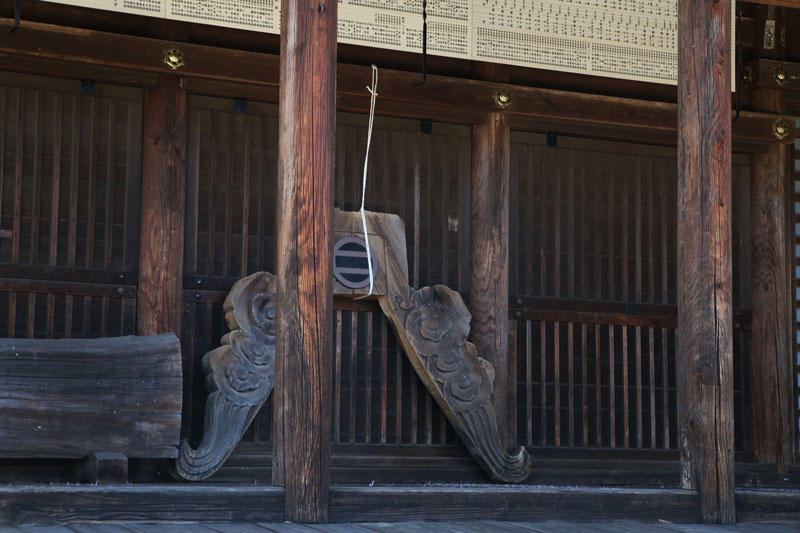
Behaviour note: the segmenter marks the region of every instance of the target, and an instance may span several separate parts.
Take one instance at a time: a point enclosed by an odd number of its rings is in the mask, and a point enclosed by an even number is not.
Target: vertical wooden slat
[[[35,334],[35,319],[36,297],[36,292],[32,292],[28,294],[27,311],[26,334],[28,338],[34,338]]]
[[[15,134],[14,167],[15,184],[14,189],[14,201],[12,229],[12,246],[11,263],[19,263],[20,259],[19,253],[21,232],[22,189],[24,126],[24,91],[17,88],[17,97],[16,118],[17,126]]]
[[[574,383],[573,379],[574,339],[573,323],[569,322],[567,325],[568,345],[567,349],[568,363],[568,378],[567,382],[568,398],[568,427],[569,433],[568,440],[570,448],[575,446],[574,437]]]
[[[540,446],[545,447],[547,444],[547,385],[546,364],[547,354],[546,331],[546,322],[540,321],[540,328],[540,393]]]
[[[568,228],[568,240],[567,244],[568,262],[568,286],[567,297],[571,298],[575,298],[575,221],[575,164],[574,151],[566,151],[568,168],[568,208],[567,212]]]
[[[276,330],[276,381],[273,396],[273,483],[285,486],[285,519],[294,522],[326,522],[328,517],[330,474],[330,402],[331,394],[329,349],[332,344],[332,272],[331,244],[333,212],[337,1],[319,0],[313,3],[281,0],[281,15],[279,175],[277,289],[277,306],[281,309]]]
[[[68,338],[72,337],[73,319],[74,296],[68,294],[65,298],[65,337]],[[11,323],[10,318],[9,319],[9,323]]]
[[[388,405],[387,401],[388,385],[387,381],[388,367],[388,334],[387,321],[386,316],[382,315],[379,317],[381,330],[381,387],[380,410],[380,444],[387,444],[387,413]]]
[[[669,386],[670,380],[669,375],[668,352],[668,337],[666,328],[661,328],[662,384],[662,388],[663,430],[664,434],[663,449],[670,449],[670,427],[669,404]]]
[[[601,378],[600,333],[600,324],[594,324],[594,336],[595,344],[594,348],[595,366],[594,370],[595,374],[595,405],[596,415],[595,419],[596,441],[596,447],[602,447],[603,440],[602,437],[602,391]]]
[[[735,523],[733,443],[731,252],[731,0],[678,0],[678,7],[678,280],[678,392],[682,487],[697,490],[701,520],[705,522]]]
[[[335,312],[336,318],[335,359],[335,373],[333,379],[335,386],[334,391],[334,403],[333,407],[334,441],[338,445],[341,441],[341,420],[342,398],[341,392],[342,362],[342,343],[343,331],[342,327],[343,321],[343,313],[340,309]]]
[[[8,321],[7,337],[11,338],[16,337],[15,330],[16,332],[16,319],[17,297],[17,292],[12,290],[9,294],[9,299],[8,316],[7,323]]]
[[[404,356],[399,348],[395,348],[395,374],[396,378],[395,397],[395,424],[396,428],[395,435],[396,443],[401,445],[402,441],[402,391],[403,387],[402,364],[402,360]]]
[[[350,332],[351,334],[349,356],[349,399],[348,406],[349,420],[348,424],[349,430],[349,437],[347,442],[351,444],[355,443],[356,405],[356,392],[357,386],[356,382],[358,354],[358,312],[351,310],[351,328]]]
[[[629,262],[630,252],[629,248],[630,234],[629,223],[630,183],[631,179],[629,166],[629,159],[625,157],[625,168],[626,174],[623,179],[623,193],[621,210],[622,212],[622,263],[621,267],[622,301],[629,301]],[[634,172],[634,179],[638,179],[637,175]]]
[[[68,266],[75,266],[77,257],[77,235],[78,203],[79,172],[80,150],[80,124],[81,120],[80,109],[80,100],[77,96],[72,98],[72,125],[70,159],[69,207],[68,228],[67,257],[67,262]]]
[[[553,367],[554,377],[553,381],[554,399],[554,425],[555,447],[559,447],[561,434],[560,415],[561,386],[560,377],[560,365],[561,361],[560,352],[560,322],[553,322]]]
[[[649,352],[649,391],[650,437],[650,448],[656,448],[656,405],[655,390],[656,386],[655,379],[655,361],[654,328],[649,326],[648,330]]]
[[[616,196],[617,168],[614,166],[608,174],[607,213],[608,219],[607,229],[608,243],[608,270],[607,275],[608,289],[607,298],[610,300],[616,300],[616,295],[615,285],[616,279],[615,258],[616,248],[615,243],[617,231],[616,230],[615,219],[616,209],[615,200]],[[608,157],[604,157],[603,161],[609,165]]]
[[[227,118],[225,144],[225,172],[224,176],[225,182],[225,212],[224,219],[225,239],[223,245],[223,270],[222,275],[226,278],[232,276],[231,267],[231,263],[233,244],[234,192],[234,184],[235,176],[232,152],[232,144],[235,140],[235,123],[233,114],[228,113],[224,115]]]
[[[636,392],[636,445],[640,450],[643,446],[643,416],[642,393],[642,329],[640,326],[635,326],[635,356]],[[626,420],[629,418],[626,414]]]
[[[588,346],[587,339],[587,324],[582,322],[581,327],[581,400],[582,426],[582,447],[589,447],[589,409],[587,385],[588,362],[587,351]]]
[[[628,333],[629,327],[624,325],[621,327],[622,339],[621,367],[622,373],[622,406],[623,428],[623,447],[628,449],[629,445],[630,428],[629,423],[630,414],[629,407],[629,368]]]
[[[243,167],[242,200],[242,217],[241,236],[242,241],[241,250],[241,277],[250,273],[250,267],[248,263],[249,257],[250,207],[250,151],[251,139],[250,122],[247,117],[244,117],[243,148]]]
[[[96,219],[97,181],[97,166],[100,114],[98,110],[98,98],[90,97],[90,103],[89,126],[89,142],[88,167],[87,171],[88,179],[88,192],[86,196],[86,218],[87,220],[86,229],[85,268],[94,268],[94,248]]]
[[[184,220],[187,123],[187,96],[178,79],[165,77],[148,89],[144,131],[142,179],[141,236],[137,298],[137,331],[140,336],[180,331],[182,289]]]
[[[525,321],[526,357],[526,413],[526,443],[529,447],[534,445],[533,438],[533,362],[532,338],[533,334],[532,329],[532,322],[528,320]]]
[[[637,157],[637,167],[634,204],[635,230],[635,290],[634,297],[636,302],[642,302],[642,203],[642,193],[643,167],[647,164],[642,161],[643,157]]]
[[[115,206],[114,197],[114,186],[116,173],[115,166],[115,149],[114,151],[115,138],[114,133],[116,125],[116,106],[114,100],[109,99],[108,104],[108,125],[106,141],[107,142],[106,163],[105,188],[105,221],[103,243],[104,247],[103,264],[103,269],[110,269],[113,257],[113,231]]]
[[[374,314],[370,313],[366,315],[366,324],[365,367],[365,385],[366,393],[364,422],[365,420],[365,444],[369,444],[371,441],[372,402],[372,377],[373,373],[372,362],[373,340],[373,323]]]
[[[609,447],[616,448],[616,418],[615,395],[615,325],[608,325],[609,347],[609,378],[608,382],[609,396],[609,426],[610,430],[609,443]]]
[[[40,209],[41,201],[42,175],[42,148],[44,132],[44,127],[43,123],[45,111],[43,99],[41,91],[34,91],[34,129],[33,133],[34,141],[32,186],[31,201],[31,220],[30,239],[29,262],[34,265],[39,262],[38,254],[39,244]]]

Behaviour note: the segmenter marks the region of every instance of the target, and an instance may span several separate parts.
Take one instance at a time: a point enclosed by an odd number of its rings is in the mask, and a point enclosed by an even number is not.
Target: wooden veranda
[[[146,455],[107,459],[126,471],[118,484],[78,484],[85,461],[79,457],[0,455],[0,525],[55,524],[96,520],[345,522],[429,520],[653,520],[718,522],[800,520],[799,416],[800,184],[795,127],[800,111],[800,1],[738,2],[731,22],[731,0],[678,0],[678,87],[430,56],[423,84],[417,55],[337,43],[337,1],[282,2],[281,36],[24,0],[20,27],[11,34],[15,2],[0,0],[0,120],[0,337],[76,339],[174,333],[179,338],[183,385],[164,401],[178,399],[182,437],[195,447],[203,435],[207,384],[202,361],[227,331],[223,302],[237,281],[259,271],[275,273],[274,390],[219,471],[197,484],[173,481],[174,459]],[[518,484],[490,484],[496,478],[408,354],[411,346],[386,300],[345,298],[333,274],[332,244],[343,212],[359,210],[369,107],[366,91],[378,53],[380,82],[366,193],[367,208],[403,222],[407,283],[416,289],[443,284],[460,293],[471,314],[469,339],[493,368],[491,411],[503,450],[518,443],[530,457],[531,475]],[[777,27],[784,33],[768,47],[764,32]],[[0,368],[13,357],[0,349]]]

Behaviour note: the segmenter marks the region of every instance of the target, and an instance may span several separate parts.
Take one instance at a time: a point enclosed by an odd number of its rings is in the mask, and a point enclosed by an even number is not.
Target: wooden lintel
[[[752,78],[749,82],[749,87],[760,89],[778,89],[782,91],[800,91],[800,62],[788,61],[773,59],[760,58],[750,62],[746,65],[747,73]]]
[[[278,55],[65,27],[27,21],[22,29],[10,35],[4,29],[14,24],[12,19],[0,17],[0,68],[68,77],[89,77],[98,81],[124,82],[142,85],[157,83],[158,75],[174,74],[185,78],[187,90],[211,95],[245,97],[277,102],[279,79],[279,60]],[[415,86],[419,73],[381,69],[381,114],[411,118],[422,118],[462,124],[478,124],[498,109],[492,96],[501,89],[511,94],[511,104],[505,111],[510,128],[533,131],[557,131],[568,134],[670,145],[675,145],[677,104],[581,93],[435,75],[429,75],[425,85]],[[734,146],[737,151],[760,152],[766,143],[778,142],[773,133],[774,114],[743,111],[733,125]],[[369,108],[362,81],[370,79],[369,66],[339,64],[337,80],[337,108],[342,111],[365,112]],[[163,63],[163,50],[176,46],[185,53],[186,65],[175,72]],[[794,139],[793,129],[782,142],[791,143]],[[781,117],[791,124],[791,117]]]

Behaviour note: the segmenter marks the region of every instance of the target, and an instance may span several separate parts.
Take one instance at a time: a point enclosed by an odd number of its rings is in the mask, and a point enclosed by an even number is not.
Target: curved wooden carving
[[[492,398],[494,378],[494,368],[488,361],[478,356],[475,345],[467,340],[470,329],[471,316],[459,293],[443,285],[436,285],[411,292],[408,300],[399,296],[393,303],[394,311],[412,350],[405,350],[422,380],[434,396],[472,455],[493,480],[513,483],[523,481],[530,473],[530,459],[524,447],[517,446],[506,451],[502,450]]]
[[[459,293],[443,285],[414,290],[409,288],[405,230],[401,219],[393,214],[366,212],[367,224],[371,234],[370,242],[377,264],[374,296],[391,323],[411,364],[474,458],[493,481],[514,483],[523,481],[529,476],[531,468],[529,455],[523,447],[514,447],[504,451],[498,429],[496,413],[492,400],[494,385],[494,369],[491,363],[478,355],[475,345],[467,341],[470,329],[471,316]],[[360,236],[361,226],[360,213],[336,210],[336,230],[340,236],[349,234]],[[337,295],[357,297],[365,292],[346,290],[337,286]]]
[[[174,472],[181,478],[194,481],[207,478],[217,471],[229,456],[260,408],[271,393],[274,381],[275,337],[275,279],[272,273],[258,272],[235,282],[224,303],[225,317],[230,332],[223,336],[221,346],[203,356],[203,363],[209,395],[206,403],[203,438],[198,448],[194,450],[185,439],[182,443]]]

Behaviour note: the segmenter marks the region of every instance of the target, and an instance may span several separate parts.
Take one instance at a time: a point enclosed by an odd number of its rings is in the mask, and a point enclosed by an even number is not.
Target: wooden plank
[[[141,335],[180,331],[183,253],[187,127],[187,107],[186,92],[181,88],[179,78],[163,77],[156,86],[148,88],[146,95],[143,141],[142,190],[139,269],[139,281],[137,297],[137,332]]]
[[[178,484],[164,485],[130,484],[113,486],[91,485],[19,485],[12,487],[0,487],[0,498],[4,503],[0,508],[0,526],[11,526],[25,524],[42,526],[85,522],[158,521],[244,521],[267,520],[279,521],[283,519],[284,490],[276,487],[234,486],[228,487],[210,485]]]
[[[285,518],[290,521],[324,522],[328,520],[328,493],[330,482],[330,426],[331,372],[329,351],[332,344],[332,271],[331,245],[333,214],[337,1],[323,0],[312,3],[283,0],[281,4],[281,77],[279,119],[279,191],[278,214],[277,307],[282,310],[277,321],[273,443],[273,484],[285,487]]]
[[[130,457],[145,458],[176,457],[180,432],[181,392],[181,362],[179,341],[174,335],[66,340],[34,339],[0,339],[0,389],[4,391],[0,404],[0,413],[5,423],[0,439],[0,456],[32,458],[83,458],[92,452],[120,452]]]
[[[682,487],[697,490],[701,520],[705,522],[734,523],[736,518],[734,499],[731,258],[731,122],[730,37],[731,33],[730,0],[679,0],[678,99],[678,355],[678,392]]]
[[[678,522],[687,522],[696,519],[697,506],[694,494],[686,490],[629,489],[587,489],[530,487],[426,488],[332,487],[331,492],[331,521],[347,521],[356,519],[362,521],[425,520],[537,520],[554,519],[585,520],[618,518],[652,520],[662,519]]]
[[[495,373],[493,401],[497,417],[499,432],[504,443],[510,438],[508,431],[508,414],[516,408],[510,401],[511,396],[507,392],[511,384],[508,378],[508,296],[509,204],[510,143],[510,130],[502,113],[493,113],[482,123],[472,127],[472,168],[470,220],[471,232],[471,260],[470,307],[472,315],[470,338],[481,356],[494,365]]]

